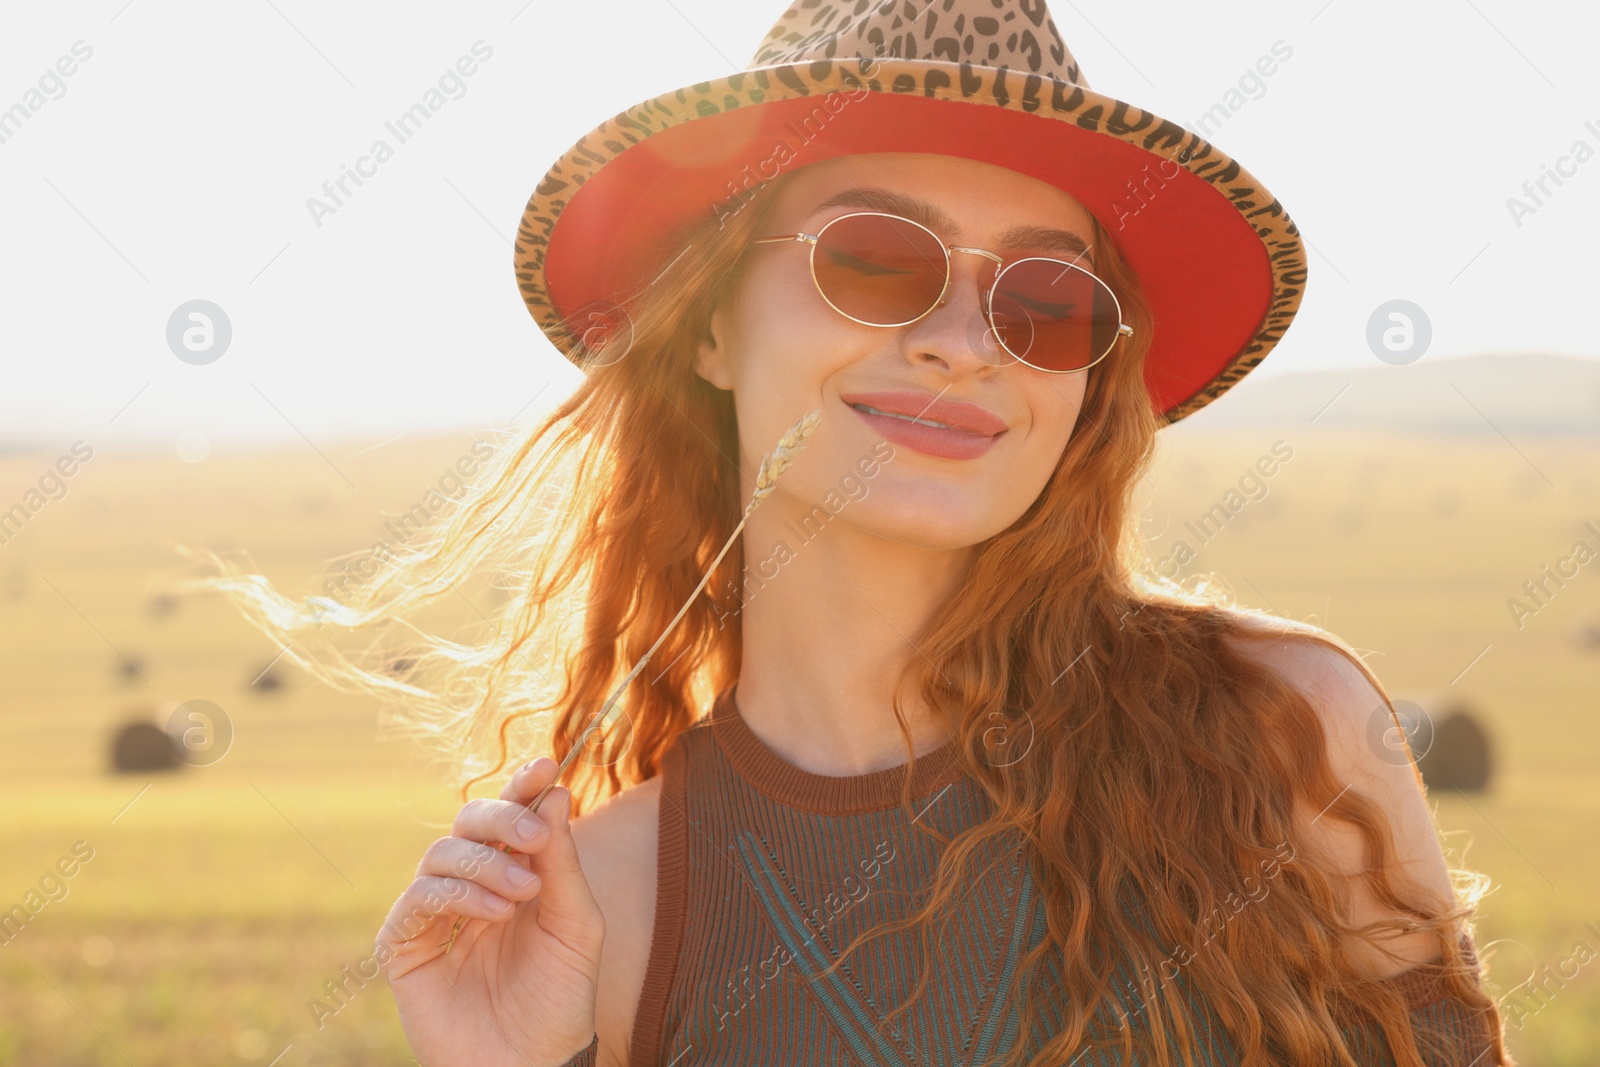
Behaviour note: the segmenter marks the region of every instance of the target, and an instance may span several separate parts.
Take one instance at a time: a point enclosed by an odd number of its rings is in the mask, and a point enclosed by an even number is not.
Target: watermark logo
[[[0,511],[0,545],[9,544],[21,531],[24,526],[49,503],[61,500],[68,494],[70,487],[68,481],[79,469],[80,464],[88,462],[94,455],[94,449],[85,440],[77,440],[71,447],[68,454],[63,454],[36,480],[35,485],[26,491],[18,502]]]
[[[1600,928],[1592,921],[1585,921],[1584,930],[1595,937],[1594,943],[1584,937],[1575,941],[1571,952],[1553,967],[1547,963],[1542,965],[1527,979],[1512,989],[1498,1004],[1507,1021],[1518,1030],[1523,1029],[1528,1019],[1540,1013],[1560,991],[1579,977],[1581,969],[1599,956],[1594,945],[1600,944]]]
[[[1034,724],[1030,714],[1024,709],[1022,722],[1014,722],[999,712],[991,711],[987,717],[993,723],[982,732],[985,759],[991,766],[1004,767],[1015,765],[1028,755],[1033,745],[1035,736]]]
[[[24,92],[19,101],[0,111],[0,145],[7,143],[20,132],[21,127],[48,103],[63,98],[69,89],[65,79],[72,77],[78,70],[80,62],[86,62],[95,54],[92,47],[80,38],[70,46],[71,55],[60,55],[52,68],[48,68],[37,78],[37,88],[31,87]]]
[[[634,735],[632,719],[626,708],[619,702],[613,704],[602,722],[584,736],[579,758],[587,765],[597,767],[615,766],[629,751]],[[590,712],[579,720],[582,725],[579,729],[586,729],[595,719],[604,705],[603,701],[595,705]]]
[[[382,136],[374,140],[367,153],[357,158],[354,167],[341,163],[341,174],[323,182],[321,198],[313,196],[307,198],[306,207],[315,227],[322,228],[325,217],[337,214],[354,195],[351,182],[357,191],[365,185],[365,180],[377,176],[379,166],[388,162],[397,154],[397,147],[408,143],[448,102],[463,98],[468,90],[466,79],[477,73],[479,62],[487,62],[494,54],[493,48],[480,39],[470,46],[471,56],[461,55],[452,68],[447,68],[416,102],[384,125],[385,130],[394,140],[394,145]]]
[[[585,370],[617,364],[631,351],[634,340],[634,323],[626,309],[608,300],[596,300],[579,309],[569,317],[584,353],[583,366]]]
[[[167,732],[177,756],[183,763],[193,766],[207,766],[220,761],[230,749],[235,734],[231,719],[221,707],[209,700],[197,699],[185,702],[173,710],[167,722]]]
[[[1202,547],[1218,536],[1227,525],[1249,504],[1264,499],[1271,490],[1268,482],[1294,455],[1294,448],[1281,438],[1273,442],[1268,452],[1259,457],[1236,481],[1237,488],[1229,487],[1220,499],[1193,520],[1184,522],[1184,528]],[[1165,578],[1174,579],[1180,571],[1197,557],[1197,550],[1186,539],[1180,539],[1156,563],[1157,572]]]
[[[1576,177],[1580,168],[1596,156],[1596,148],[1587,139],[1579,138],[1572,144],[1568,153],[1557,158],[1554,165],[1542,163],[1540,176],[1524,181],[1521,188],[1522,197],[1512,196],[1507,198],[1506,205],[1515,228],[1522,229],[1525,219],[1537,213],[1565,184],[1564,180]],[[1585,131],[1595,138],[1595,144],[1600,144],[1600,124],[1592,120],[1585,123]],[[1555,187],[1554,191],[1548,186],[1553,182]]]
[[[824,533],[829,523],[849,505],[863,500],[870,492],[870,480],[878,475],[882,465],[892,461],[896,454],[893,444],[879,438],[868,454],[860,458],[809,510],[783,522],[779,532],[794,539],[793,546],[782,536],[765,555],[748,560],[745,566],[742,585],[737,587],[731,578],[724,583],[726,596],[736,603],[725,611],[719,606],[717,624],[720,629],[772,580],[776,579],[783,567],[797,558],[798,551]]]
[[[1374,310],[1369,318],[1366,331],[1369,348],[1377,358],[1392,365],[1407,365],[1415,362],[1423,356],[1431,343],[1432,332],[1431,321],[1426,313],[1418,304],[1402,299],[1396,299],[1384,303]]]
[[[166,335],[169,348],[177,358],[192,365],[207,365],[220,359],[231,343],[231,320],[220,306],[208,300],[196,299],[187,302],[174,309],[167,322]]]
[[[1117,213],[1117,231],[1126,229],[1128,219],[1135,217],[1150,203],[1167,182],[1176,179],[1191,156],[1191,148],[1187,145],[1180,152],[1176,160],[1162,159],[1156,164],[1153,172],[1151,164],[1144,165],[1137,180],[1131,179],[1126,183],[1126,199],[1119,195],[1114,205]]]
[[[9,945],[21,932],[49,903],[63,901],[71,891],[69,881],[96,855],[93,846],[81,840],[72,845],[70,854],[64,854],[38,878],[36,888],[30,887],[21,900],[0,914],[0,943]]]
[[[1387,704],[1381,704],[1374,708],[1369,717],[1366,730],[1366,737],[1369,748],[1378,758],[1391,765],[1407,765],[1424,757],[1432,745],[1435,733],[1431,716],[1419,705],[1409,700],[1393,700],[1393,714]]]
[[[1250,102],[1261,99],[1270,90],[1267,80],[1277,73],[1281,65],[1294,56],[1293,48],[1280,38],[1272,44],[1268,54],[1264,54],[1238,78],[1237,85],[1226,90],[1221,99],[1204,112],[1189,130],[1209,140],[1217,130]]]
[[[1580,574],[1580,568],[1600,556],[1600,531],[1593,522],[1585,522],[1585,530],[1594,536],[1594,544],[1581,539],[1574,542],[1570,553],[1557,560],[1554,565],[1546,564],[1541,567],[1539,577],[1525,581],[1521,586],[1526,599],[1513,596],[1507,599],[1507,608],[1518,631],[1525,627],[1527,619],[1536,615],[1548,605],[1557,593]]]
[[[439,514],[452,503],[458,503],[468,488],[467,479],[473,477],[496,454],[496,446],[476,437],[468,452],[460,456],[424,493],[421,499],[395,517],[383,523],[387,536],[377,537],[369,551],[339,562],[339,573],[325,579],[322,587],[327,597],[311,597],[308,602],[312,616],[319,625],[330,617],[337,618],[353,589],[358,590],[377,577],[384,566],[391,565],[399,558],[397,550],[422,534]]]

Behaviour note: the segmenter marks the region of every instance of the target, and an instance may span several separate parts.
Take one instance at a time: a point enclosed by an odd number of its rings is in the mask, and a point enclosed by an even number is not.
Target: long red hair
[[[1503,1061],[1500,1015],[1457,945],[1488,879],[1457,869],[1458,905],[1444,912],[1402,895],[1385,812],[1333,776],[1316,710],[1281,676],[1239,653],[1229,639],[1275,626],[1361,663],[1348,644],[1321,629],[1238,608],[1202,581],[1181,587],[1156,575],[1137,531],[1131,493],[1150,462],[1162,417],[1151,408],[1143,381],[1144,356],[1156,325],[1110,234],[1096,226],[1096,268],[1116,292],[1136,336],[1090,370],[1079,421],[1048,484],[1020,519],[981,545],[966,580],[928,622],[896,686],[894,708],[903,730],[906,692],[943,714],[961,739],[967,769],[994,800],[993,817],[951,839],[930,897],[916,915],[878,931],[914,925],[931,959],[937,922],[971,878],[984,843],[998,833],[1023,836],[1048,899],[1049,934],[1028,961],[1059,953],[1068,999],[1067,1025],[1031,1063],[1059,1064],[1087,1041],[1131,1055],[1136,1031],[1098,1025],[1113,998],[1115,960],[1096,946],[1119,946],[1138,974],[1157,975],[1170,957],[1161,944],[1185,944],[1231,889],[1275,861],[1278,886],[1230,919],[1223,935],[1184,968],[1252,1064],[1353,1063],[1329,1008],[1342,997],[1376,1018],[1402,1067],[1423,1065],[1402,999],[1349,968],[1336,944],[1390,929],[1430,929],[1437,937],[1450,991],[1489,1017]],[[298,663],[332,685],[393,697],[391,724],[422,737],[462,775],[462,793],[542,750],[563,757],[600,705],[679,611],[736,525],[745,501],[732,397],[693,373],[694,350],[716,302],[738,285],[749,238],[792,172],[764,185],[741,210],[664,238],[659,255],[672,269],[622,304],[627,318],[588,338],[592,360],[578,389],[526,436],[509,435],[481,483],[369,580],[324,584],[325,595],[295,602],[214,554],[199,552],[222,570],[201,584],[223,590]],[[616,791],[657,774],[667,749],[739,675],[743,546],[736,543],[568,776],[576,815]],[[301,639],[396,619],[479,573],[493,573],[507,594],[474,642],[419,633],[401,675],[329,647],[314,653]],[[1379,900],[1410,918],[1356,928],[1345,920],[1336,879],[1291,847],[1294,798],[1358,828],[1372,856],[1370,883]],[[1144,1063],[1197,1063],[1192,1028],[1179,997],[1149,989]],[[1136,887],[1160,942],[1116,905],[1126,886]],[[993,759],[999,737],[1031,739],[1026,759]]]

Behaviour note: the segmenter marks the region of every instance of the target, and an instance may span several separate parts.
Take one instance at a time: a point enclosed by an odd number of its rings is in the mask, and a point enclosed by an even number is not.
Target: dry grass
[[[455,800],[407,751],[376,739],[374,707],[310,686],[291,668],[279,692],[251,691],[247,681],[276,651],[217,600],[152,606],[152,576],[176,562],[161,540],[245,548],[282,589],[311,593],[320,560],[369,546],[390,514],[409,508],[472,444],[466,437],[328,452],[356,491],[307,448],[260,456],[216,454],[204,464],[117,457],[107,448],[12,543],[0,546],[0,706],[7,742],[0,750],[1,907],[18,901],[79,840],[96,853],[0,954],[0,1063],[111,1064],[349,1064],[409,1061],[389,997],[379,982],[355,991],[348,1006],[319,1029],[307,1002],[369,952],[373,931],[427,842],[449,823]],[[1599,918],[1593,850],[1575,846],[1600,817],[1600,708],[1595,707],[1600,653],[1573,640],[1574,624],[1600,614],[1600,582],[1582,573],[1518,631],[1504,601],[1572,546],[1585,519],[1600,525],[1600,444],[1499,439],[1375,438],[1261,431],[1225,439],[1173,434],[1147,500],[1157,559],[1281,436],[1295,453],[1202,549],[1194,565],[1226,576],[1242,601],[1321,622],[1364,650],[1391,691],[1452,688],[1468,695],[1494,737],[1497,779],[1486,797],[1435,796],[1452,858],[1489,873],[1499,887],[1481,912],[1480,948],[1491,962],[1492,991],[1504,997],[1542,965],[1557,966]],[[221,762],[168,776],[114,776],[105,772],[109,727],[129,708],[198,698],[222,705],[237,729],[233,747]],[[1511,1037],[1527,1067],[1589,1064],[1600,1041],[1600,966],[1586,965]],[[0,500],[36,476],[37,457],[0,457]],[[457,600],[427,622],[451,628],[476,622],[474,607]],[[138,661],[142,675],[120,674],[123,654]]]

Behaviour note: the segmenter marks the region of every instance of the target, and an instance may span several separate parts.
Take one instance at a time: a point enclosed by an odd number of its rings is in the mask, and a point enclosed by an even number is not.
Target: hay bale
[[[176,770],[181,764],[167,732],[159,726],[147,721],[134,721],[123,725],[114,732],[111,748],[111,762],[113,771],[119,773],[146,773]]]
[[[1578,619],[1573,625],[1573,638],[1580,648],[1600,650],[1600,621],[1590,617]]]
[[[403,678],[409,675],[415,667],[416,660],[410,657],[400,656],[387,660],[382,666],[383,672],[395,678]]]
[[[148,679],[144,671],[146,665],[143,657],[135,654],[118,655],[112,666],[115,674],[123,682],[143,681]]]
[[[1487,789],[1493,768],[1492,747],[1488,733],[1475,716],[1463,709],[1436,723],[1433,743],[1426,755],[1417,762],[1428,789],[1457,789],[1463,792],[1481,792]]]
[[[275,660],[252,672],[251,679],[247,687],[264,692],[271,692],[279,690],[284,685],[278,662]]]
[[[1488,788],[1494,764],[1492,741],[1477,710],[1464,698],[1453,691],[1390,693],[1406,733],[1411,754],[1428,790],[1460,790],[1465,793],[1484,791]],[[1376,737],[1378,716],[1372,731]]]

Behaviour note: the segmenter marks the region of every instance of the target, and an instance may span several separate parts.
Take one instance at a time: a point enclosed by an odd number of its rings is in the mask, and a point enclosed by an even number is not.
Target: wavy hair
[[[1132,491],[1150,463],[1164,417],[1150,405],[1143,360],[1156,327],[1136,276],[1097,222],[1096,269],[1117,294],[1135,336],[1089,370],[1079,421],[1050,480],[1023,516],[981,545],[965,579],[928,622],[894,690],[894,711],[912,756],[902,697],[913,691],[957,732],[964,766],[992,801],[992,816],[948,839],[930,896],[915,914],[862,934],[845,955],[872,937],[915,926],[926,958],[934,958],[935,930],[995,842],[1025,841],[1047,900],[1048,934],[1011,977],[1012,988],[1053,953],[1064,983],[1066,1021],[1029,1063],[1061,1063],[1082,1045],[1155,1064],[1196,1063],[1195,1025],[1176,989],[1148,984],[1139,1026],[1125,1026],[1114,945],[1136,974],[1154,975],[1247,876],[1274,863],[1279,887],[1229,919],[1223,935],[1184,965],[1176,986],[1197,985],[1246,1056],[1244,1063],[1354,1064],[1333,1009],[1353,1004],[1380,1025],[1400,1067],[1423,1067],[1404,999],[1352,969],[1337,948],[1343,940],[1425,928],[1437,935],[1447,989],[1490,1021],[1503,1060],[1500,1014],[1457,944],[1489,880],[1453,867],[1457,905],[1444,911],[1400,893],[1393,839],[1382,808],[1335,778],[1316,711],[1283,677],[1241,654],[1231,639],[1274,629],[1348,657],[1384,692],[1347,643],[1319,628],[1240,608],[1203,578],[1181,586],[1155,574],[1136,528]],[[593,714],[686,602],[737,523],[756,472],[741,470],[733,398],[693,372],[696,345],[716,304],[740,285],[746,247],[792,171],[761,186],[735,211],[711,216],[660,242],[657,261],[673,267],[623,300],[621,324],[581,338],[582,385],[529,432],[506,431],[482,478],[400,550],[376,548],[373,574],[333,573],[319,595],[297,602],[215,552],[178,550],[219,570],[191,586],[222,591],[296,662],[329,685],[385,698],[388,725],[416,736],[460,776],[462,794],[538,751],[566,756]],[[569,774],[575,813],[658,772],[666,749],[740,673],[743,545],[736,542]],[[1305,856],[1283,861],[1295,798],[1359,830],[1373,861],[1367,879],[1379,900],[1408,918],[1349,924],[1339,880]],[[504,596],[470,639],[412,631],[410,644],[347,656],[329,636],[400,619],[486,573]],[[992,758],[996,728],[1033,739],[1027,758],[1005,763]],[[925,967],[912,997],[883,1020],[885,1027],[927,989]],[[1034,1034],[1038,1008],[1025,996],[1023,1034]],[[1017,1064],[1026,1043],[1019,1041],[1003,1062]],[[913,811],[908,774],[900,799]]]

